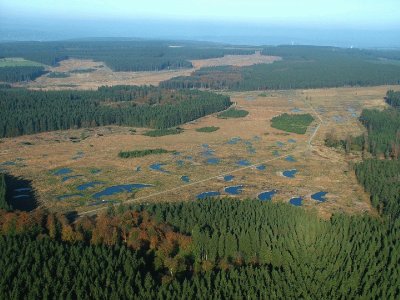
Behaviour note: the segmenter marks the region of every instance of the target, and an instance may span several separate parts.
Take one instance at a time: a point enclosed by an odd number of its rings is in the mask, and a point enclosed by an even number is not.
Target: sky
[[[400,0],[273,0],[99,0],[0,0],[0,41],[19,40],[55,40],[94,37],[131,37],[165,39],[180,39],[203,40],[244,44],[285,44],[289,43],[342,46],[377,47],[400,47],[400,19],[398,15]]]
[[[0,0],[0,16],[50,16],[68,18],[105,19],[129,19],[133,18],[197,20],[240,21],[270,24],[291,24],[295,23],[305,25],[330,25],[366,28],[392,28],[396,26],[400,27],[400,20],[398,13],[400,7],[399,0],[333,0],[329,1],[321,0],[282,0],[278,1],[262,0],[119,0]]]

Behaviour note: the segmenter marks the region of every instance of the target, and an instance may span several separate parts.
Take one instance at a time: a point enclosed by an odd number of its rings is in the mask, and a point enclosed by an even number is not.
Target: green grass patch
[[[271,127],[285,131],[300,134],[305,134],[309,125],[315,120],[310,114],[289,114],[285,113],[283,114],[272,118],[271,123]]]
[[[120,151],[118,155],[121,158],[131,158],[142,157],[155,154],[163,154],[172,152],[176,152],[174,151],[170,151],[160,148],[156,148],[158,149],[148,149],[142,150],[124,151]]]
[[[207,127],[197,128],[196,131],[199,132],[205,132],[209,133],[210,132],[214,132],[220,129],[221,128],[213,126],[209,126]]]
[[[241,118],[246,117],[249,113],[248,111],[244,110],[238,110],[233,108],[228,110],[227,110],[219,114],[218,115],[219,118]]]
[[[28,60],[26,60],[22,58],[1,58],[0,61],[0,67],[36,67],[44,66],[43,64],[36,62]]]
[[[184,131],[183,130],[182,128],[172,128],[168,129],[159,129],[148,131],[142,135],[153,137],[157,137],[169,135],[179,134]]]

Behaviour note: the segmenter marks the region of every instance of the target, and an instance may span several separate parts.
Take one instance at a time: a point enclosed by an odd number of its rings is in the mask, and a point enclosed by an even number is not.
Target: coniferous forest
[[[207,92],[193,90],[189,91],[178,91],[166,90],[154,87],[118,86],[112,87],[101,87],[96,91],[33,91],[24,89],[10,88],[0,89],[0,137],[9,137],[40,132],[109,125],[119,125],[140,127],[165,128],[176,126],[212,113],[224,110],[231,105],[229,97]]]

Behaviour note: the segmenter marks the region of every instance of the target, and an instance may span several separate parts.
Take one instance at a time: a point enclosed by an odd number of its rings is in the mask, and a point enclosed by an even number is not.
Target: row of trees
[[[0,89],[0,137],[8,137],[54,130],[62,130],[74,128],[100,126],[113,124],[117,125],[158,128],[167,128],[179,125],[218,111],[224,110],[231,105],[229,97],[212,93],[199,91],[170,91],[152,87],[123,87],[101,88],[97,91],[34,91],[23,89]]]
[[[11,208],[8,202],[7,201],[6,196],[7,192],[5,175],[2,173],[0,173],[0,210],[4,210],[8,211]]]
[[[90,59],[104,63],[115,71],[151,71],[192,67],[190,60],[195,59],[201,59],[221,57],[230,54],[252,54],[255,50],[227,48],[210,44],[179,43],[179,47],[170,47],[175,42],[157,41],[61,41],[59,42],[22,42],[2,43],[0,46],[0,57],[20,57],[48,65],[56,65],[61,61],[70,58]]]
[[[132,208],[120,207],[96,218],[83,218],[72,224],[67,219],[37,210],[29,215],[25,213],[2,213],[1,220],[0,250],[5,259],[0,260],[0,268],[5,276],[0,276],[0,297],[6,299],[18,299],[26,295],[35,298],[61,296],[65,298],[137,298],[154,299],[183,298],[187,299],[268,298],[313,298],[318,299],[363,298],[398,298],[400,282],[398,266],[400,259],[400,222],[397,218],[390,223],[369,217],[337,215],[326,221],[320,219],[316,214],[285,204],[278,204],[249,200],[222,199],[193,202],[136,206]]]

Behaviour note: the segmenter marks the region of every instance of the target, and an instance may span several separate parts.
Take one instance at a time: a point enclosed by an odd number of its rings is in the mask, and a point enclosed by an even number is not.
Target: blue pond
[[[208,156],[213,156],[215,152],[214,150],[208,148],[208,150],[207,148],[204,152],[203,150],[203,156],[210,157]]]
[[[173,153],[174,156],[178,156],[181,155],[181,152],[176,152],[178,151],[174,152]]]
[[[220,193],[216,191],[208,191],[197,195],[197,199],[201,200],[204,199],[211,197],[215,197],[220,195]]]
[[[69,180],[72,179],[80,177],[83,177],[83,175],[74,175],[70,176],[67,176],[63,177],[61,181],[64,182]]]
[[[289,203],[295,206],[302,206],[302,200],[304,200],[300,197],[293,197],[295,198],[291,198],[289,202],[291,202]]]
[[[282,142],[279,141],[275,143],[279,146],[277,147],[283,147],[285,144]]]
[[[256,166],[256,169],[262,171],[266,170],[266,165],[263,164],[261,165]]]
[[[251,164],[248,160],[244,159],[242,160],[237,161],[237,165],[242,166],[250,166]]]
[[[191,156],[185,156],[184,158],[187,160],[193,160],[193,157]]]
[[[290,155],[286,157],[285,160],[289,162],[296,162],[296,159],[292,156]]]
[[[136,168],[136,172],[140,172],[141,170],[141,166],[137,166]]]
[[[280,155],[279,151],[275,150],[274,149],[273,154],[275,157],[276,157]]]
[[[272,200],[272,198],[277,192],[277,190],[271,190],[273,191],[269,191],[263,192],[258,195],[258,199],[262,201],[268,201]]]
[[[82,191],[87,190],[87,189],[95,187],[97,185],[101,185],[104,183],[99,181],[93,181],[95,182],[90,182],[82,184],[78,186],[77,185],[77,190]]]
[[[297,113],[301,112],[302,110],[298,108],[294,108],[293,110],[292,108],[292,112]]]
[[[243,185],[236,185],[238,186],[234,186],[226,187],[224,190],[225,192],[232,195],[238,195],[242,193],[243,191]]]
[[[237,144],[237,143],[241,141],[241,138],[239,137],[234,137],[230,139],[227,143],[231,145]]]
[[[184,165],[184,161],[182,160],[177,160],[176,163],[178,166],[179,167],[183,167]]]
[[[291,143],[296,143],[296,140],[292,139],[288,139],[288,142]]]
[[[68,168],[64,168],[57,170],[53,172],[53,175],[60,176],[60,175],[64,175],[72,173],[72,170]]]
[[[82,197],[83,195],[79,193],[74,193],[76,194],[68,194],[62,195],[57,197],[58,200],[63,200],[75,197]]]
[[[325,195],[326,197],[327,192],[321,191],[311,195],[311,198],[314,200],[322,202],[325,202],[326,200]]]
[[[167,165],[164,163],[155,163],[151,165],[150,166],[149,168],[154,171],[157,171],[163,173],[168,173],[170,172],[164,169],[163,168],[164,165]]]
[[[225,182],[229,182],[233,180],[234,178],[234,176],[232,175],[226,175],[225,177],[224,175],[224,180]]]
[[[187,183],[191,181],[190,180],[189,176],[185,176],[187,175],[181,177],[181,179],[182,181]]]
[[[108,187],[103,190],[103,191],[96,193],[92,196],[93,198],[98,199],[105,196],[109,196],[120,193],[125,192],[131,192],[135,189],[139,189],[143,188],[152,187],[152,185],[144,184],[122,184],[124,185],[120,185]]]
[[[15,166],[16,164],[16,162],[11,161],[7,161],[0,164],[2,166]]]
[[[295,176],[298,171],[295,169],[291,169],[293,170],[287,170],[283,171],[283,176],[289,178],[295,178]]]
[[[218,164],[219,164],[220,160],[219,158],[211,157],[213,158],[208,158],[206,162],[209,164],[213,165]]]

